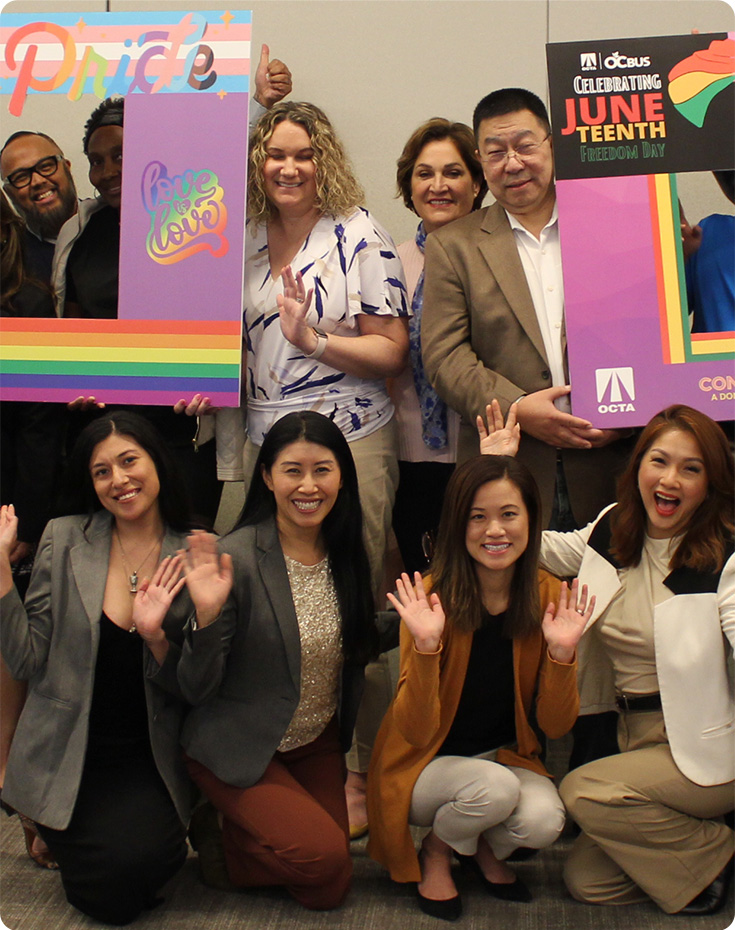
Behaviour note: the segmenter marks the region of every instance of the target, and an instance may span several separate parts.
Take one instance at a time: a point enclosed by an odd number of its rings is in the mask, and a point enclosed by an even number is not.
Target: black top
[[[505,614],[494,616],[484,612],[482,626],[474,633],[466,675],[459,703],[452,725],[437,755],[473,756],[516,742],[512,640],[502,637]]]
[[[23,232],[21,245],[23,266],[27,278],[17,293],[12,296],[8,302],[4,304],[0,312],[1,316],[24,317],[44,317],[53,318],[57,315],[50,283],[52,258],[54,253],[54,244],[38,238],[26,228]]]
[[[39,238],[27,228],[24,230],[23,245],[23,256],[24,266],[28,275],[46,284],[51,284],[52,265],[55,248],[55,243]],[[56,315],[53,311],[51,315]]]
[[[124,630],[112,622],[103,611],[100,621],[100,637],[95,670],[86,760],[95,764],[112,764],[133,754],[150,753],[150,746],[143,672],[144,641],[136,634]]]
[[[78,304],[81,317],[96,319],[116,319],[118,315],[118,292],[120,229],[120,212],[111,207],[106,206],[91,215],[84,229],[74,244],[68,257],[66,272],[66,301]],[[69,315],[65,309],[64,316]]]

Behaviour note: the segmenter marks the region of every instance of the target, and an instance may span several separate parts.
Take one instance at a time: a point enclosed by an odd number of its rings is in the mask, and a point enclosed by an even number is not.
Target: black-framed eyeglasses
[[[539,142],[521,142],[514,148],[510,148],[506,150],[494,150],[480,156],[481,162],[486,162],[493,167],[499,167],[505,164],[509,158],[514,156],[523,164],[527,159],[532,158],[537,154],[539,149],[550,136],[550,132]]]
[[[8,176],[5,181],[17,189],[22,189],[30,185],[34,173],[41,175],[43,177],[50,177],[56,173],[59,162],[63,160],[63,155],[51,155],[40,160],[34,165],[28,168],[19,169]]]

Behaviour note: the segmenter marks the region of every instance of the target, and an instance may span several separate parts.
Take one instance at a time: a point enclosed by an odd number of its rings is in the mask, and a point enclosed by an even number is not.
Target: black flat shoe
[[[417,885],[416,892],[419,908],[426,914],[432,917],[449,921],[455,921],[462,915],[462,902],[459,894],[449,899],[439,900],[430,899],[423,896],[420,892]]]
[[[486,878],[474,856],[468,856],[460,854],[455,851],[454,854],[462,868],[472,871],[481,881],[487,892],[498,899],[525,903],[532,901],[532,894],[524,882],[517,875],[513,883],[500,883],[492,882]]]
[[[716,913],[723,907],[727,900],[729,888],[733,873],[733,859],[731,859],[711,884],[706,887],[687,905],[676,913],[691,916],[707,915]]]

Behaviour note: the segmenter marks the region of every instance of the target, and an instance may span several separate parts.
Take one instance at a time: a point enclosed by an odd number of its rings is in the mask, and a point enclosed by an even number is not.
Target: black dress
[[[124,925],[159,902],[158,891],[181,867],[187,855],[185,829],[155,764],[150,744],[143,676],[144,644],[140,637],[118,627],[103,613],[100,622],[100,634],[89,723],[88,743],[81,783],[71,820],[66,830],[55,830],[39,825],[39,831],[58,863],[67,899],[72,905],[98,921]]]

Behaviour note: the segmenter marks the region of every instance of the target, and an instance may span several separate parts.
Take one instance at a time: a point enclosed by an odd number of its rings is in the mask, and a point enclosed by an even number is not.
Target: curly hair
[[[276,126],[283,121],[288,121],[302,127],[308,135],[314,152],[314,162],[316,170],[316,207],[320,213],[333,217],[350,214],[364,203],[364,191],[356,179],[344,149],[327,117],[322,110],[315,105],[307,102],[280,102],[266,112],[256,125],[250,140],[248,179],[248,217],[257,224],[267,222],[277,211],[268,199],[265,189],[264,168],[267,157],[267,145]]]
[[[114,125],[122,127],[124,122],[124,97],[111,97],[106,99],[94,110],[85,124],[83,140],[83,152],[87,157],[89,144],[92,135],[98,128],[108,125]]]
[[[635,566],[640,562],[647,525],[646,511],[638,488],[638,476],[644,455],[662,434],[675,430],[687,433],[693,437],[699,447],[708,483],[707,496],[692,515],[670,564],[672,570],[685,566],[700,571],[717,571],[722,567],[727,552],[731,550],[735,525],[733,514],[735,507],[733,459],[723,429],[705,414],[685,405],[672,405],[655,415],[645,427],[637,442],[628,465],[618,481],[618,506],[612,511],[611,522],[612,535],[611,552],[622,566]]]
[[[415,165],[425,146],[432,142],[448,139],[454,144],[474,182],[479,185],[479,191],[473,202],[472,210],[479,209],[487,192],[487,185],[481,164],[475,153],[475,139],[471,129],[465,123],[453,122],[443,118],[435,117],[420,125],[411,135],[405,145],[402,153],[397,162],[397,198],[401,196],[406,207],[417,214],[412,197],[412,177]]]

